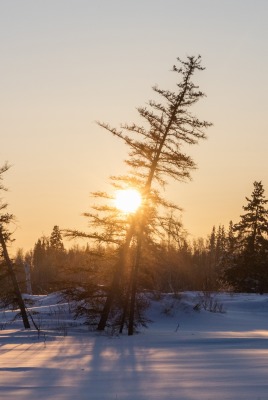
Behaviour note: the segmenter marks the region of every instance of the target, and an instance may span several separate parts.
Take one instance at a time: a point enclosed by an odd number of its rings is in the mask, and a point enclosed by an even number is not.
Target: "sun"
[[[138,209],[141,204],[142,199],[140,194],[137,190],[133,189],[126,189],[124,190],[119,190],[116,192],[115,203],[116,208],[125,213],[133,213]]]

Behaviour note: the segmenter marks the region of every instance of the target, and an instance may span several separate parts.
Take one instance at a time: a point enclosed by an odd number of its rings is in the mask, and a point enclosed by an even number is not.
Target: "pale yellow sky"
[[[178,57],[201,54],[206,71],[196,77],[207,97],[197,106],[196,113],[200,118],[210,120],[214,125],[208,132],[208,140],[188,150],[200,168],[193,175],[193,181],[187,184],[173,184],[166,192],[185,210],[182,218],[186,229],[194,236],[206,236],[214,225],[228,224],[229,220],[238,220],[247,196],[251,194],[254,180],[262,180],[268,194],[267,148],[268,142],[267,128],[268,50],[268,29],[267,24],[268,4],[267,0],[186,0],[146,0],[124,1],[56,0],[50,1],[32,0],[0,2],[0,47],[1,51],[0,106],[0,163],[7,161],[13,166],[4,178],[9,190],[5,198],[9,203],[9,211],[17,216],[14,248],[31,249],[40,236],[50,234],[54,225],[66,228],[86,230],[88,221],[80,215],[92,204],[89,192],[108,188],[109,176],[125,172],[123,161],[127,153],[123,145],[93,122],[99,119],[118,127],[121,122],[134,122],[137,118],[136,107],[141,106],[154,96],[150,86],[157,84],[163,88],[175,89],[176,76],[169,71]]]

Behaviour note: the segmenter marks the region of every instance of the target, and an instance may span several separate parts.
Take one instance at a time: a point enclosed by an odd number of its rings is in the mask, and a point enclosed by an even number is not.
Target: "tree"
[[[242,208],[247,212],[239,217],[241,217],[241,221],[234,226],[234,231],[239,233],[240,241],[240,245],[246,250],[250,253],[255,253],[263,249],[263,246],[267,246],[268,220],[268,211],[266,207],[265,207],[268,202],[264,195],[264,189],[261,181],[259,182],[255,181],[253,185],[254,185],[254,189],[252,193],[251,198],[246,197],[248,204]]]
[[[248,291],[262,291],[268,289],[268,267],[267,263],[268,245],[268,210],[266,205],[268,201],[265,197],[264,193],[264,189],[261,181],[255,181],[251,198],[246,197],[247,205],[243,207],[245,213],[240,216],[241,221],[234,225],[233,230],[236,235],[235,244],[235,256],[232,264],[227,271],[227,278],[234,286],[237,290]]]
[[[129,155],[125,162],[130,169],[127,175],[116,177],[111,177],[113,188],[125,189],[131,187],[138,189],[142,196],[142,205],[134,214],[124,215],[111,204],[112,196],[102,192],[97,192],[92,195],[97,199],[107,201],[105,205],[93,205],[93,211],[83,214],[89,219],[90,233],[66,230],[67,236],[78,237],[83,237],[100,244],[114,246],[114,263],[111,268],[112,278],[98,325],[98,330],[104,330],[113,307],[123,306],[123,319],[128,327],[128,333],[132,335],[134,328],[134,321],[139,312],[136,301],[141,282],[140,275],[145,273],[146,265],[148,271],[148,249],[154,250],[158,243],[162,241],[164,235],[168,234],[170,214],[180,211],[177,205],[168,201],[162,196],[163,188],[171,178],[181,182],[190,179],[190,172],[197,167],[192,159],[183,152],[182,145],[192,145],[205,138],[204,130],[212,124],[205,121],[201,121],[191,114],[190,109],[204,95],[192,81],[192,77],[196,71],[202,71],[201,56],[196,57],[188,57],[186,61],[179,60],[180,67],[173,66],[173,71],[179,75],[180,81],[177,85],[177,93],[153,87],[154,92],[162,98],[163,103],[156,101],[150,101],[148,107],[138,108],[140,118],[144,120],[144,125],[130,124],[122,125],[121,129],[112,128],[107,124],[98,122],[100,126],[123,141],[129,147]]]
[[[66,257],[66,253],[64,247],[61,232],[59,226],[55,225],[51,233],[49,241],[48,256],[49,263],[51,272],[52,290],[58,290],[62,288],[62,280],[64,279],[64,275],[63,270]]]
[[[60,228],[56,225],[55,225],[49,237],[44,236],[37,241],[34,247],[33,254],[33,276],[34,290],[38,292],[38,293],[49,292],[62,289],[63,285],[62,279],[63,277],[63,270],[66,254],[63,243]]]
[[[230,221],[229,224],[227,237],[226,242],[226,252],[229,254],[233,254],[235,250],[235,243],[236,241],[234,233],[234,226],[232,221]]]
[[[23,249],[21,248],[19,249],[18,249],[14,258],[14,261],[15,271],[19,285],[21,289],[24,293],[32,294],[31,281],[31,256],[29,252],[28,252],[24,255]]]
[[[50,247],[58,251],[63,251],[64,249],[64,247],[61,232],[59,228],[59,226],[55,225],[53,228],[52,232],[50,236]]]
[[[129,226],[117,265],[115,269],[113,281],[98,325],[99,331],[104,329],[116,294],[119,290],[120,277],[125,269],[125,259],[133,237],[136,236],[136,255],[131,277],[129,334],[133,334],[133,317],[135,310],[135,300],[140,259],[145,229],[148,224],[148,210],[152,204],[156,191],[152,184],[166,185],[168,179],[172,178],[179,181],[183,181],[190,178],[190,171],[196,168],[192,158],[182,152],[182,144],[192,145],[205,138],[204,130],[212,124],[205,121],[201,121],[191,114],[190,109],[204,95],[191,80],[195,72],[203,70],[200,56],[197,57],[188,57],[186,61],[179,60],[180,67],[174,66],[173,71],[179,75],[181,80],[177,85],[177,92],[160,89],[156,87],[152,88],[165,102],[149,101],[149,107],[138,108],[139,115],[145,122],[145,126],[135,124],[122,126],[120,130],[111,127],[107,124],[99,123],[99,125],[126,143],[130,150],[126,164],[131,168],[133,176],[140,179],[143,206],[139,209]]]
[[[49,238],[44,236],[38,239],[34,246],[32,260],[33,268],[32,272],[33,282],[33,287],[34,293],[47,293],[50,287],[49,283],[51,280],[51,274],[49,262],[48,257],[49,242]]]
[[[14,293],[15,294],[17,303],[20,309],[23,322],[25,329],[30,329],[30,325],[27,314],[25,306],[14,270],[13,262],[9,256],[7,244],[11,239],[11,235],[8,229],[8,226],[13,219],[14,219],[13,215],[6,213],[7,204],[0,199],[0,244],[2,249],[2,253],[1,255],[7,268],[13,287]],[[2,176],[9,168],[8,164],[6,164],[0,168],[0,190],[6,190],[4,186],[1,183],[3,178]]]

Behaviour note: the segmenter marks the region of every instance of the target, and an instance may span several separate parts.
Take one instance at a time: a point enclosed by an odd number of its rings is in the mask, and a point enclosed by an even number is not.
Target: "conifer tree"
[[[212,124],[205,121],[201,121],[190,113],[190,109],[204,94],[192,81],[193,73],[203,70],[200,56],[197,57],[188,57],[186,61],[179,60],[180,66],[174,66],[173,71],[178,74],[181,80],[177,84],[177,92],[159,89],[157,86],[153,88],[154,92],[162,98],[163,102],[151,100],[147,107],[138,108],[139,115],[144,121],[146,125],[128,124],[122,125],[121,130],[110,127],[108,124],[98,123],[102,127],[124,141],[130,149],[126,164],[131,168],[132,174],[140,179],[142,189],[143,205],[136,214],[126,233],[125,241],[121,248],[121,256],[115,269],[113,281],[99,322],[98,329],[103,330],[105,326],[115,297],[119,287],[120,277],[123,273],[125,266],[125,258],[133,236],[137,237],[136,252],[136,260],[133,266],[131,282],[129,334],[133,334],[133,317],[135,310],[135,301],[142,243],[148,219],[148,209],[153,201],[153,184],[164,185],[170,177],[181,182],[190,178],[190,171],[195,168],[195,164],[191,157],[182,152],[182,146],[186,144],[192,145],[205,138],[204,130]]]
[[[264,195],[264,189],[261,181],[259,182],[255,181],[253,185],[254,185],[254,189],[252,193],[251,198],[246,197],[248,204],[243,207],[245,214],[241,215],[241,219],[240,222],[234,225],[234,231],[239,234],[240,241],[240,245],[243,249],[249,253],[253,254],[257,253],[267,246],[268,220],[268,210],[266,205],[268,202]]]
[[[268,266],[267,262],[268,244],[268,212],[267,205],[268,201],[265,197],[264,193],[264,189],[261,181],[254,181],[254,189],[250,198],[246,197],[247,205],[243,207],[245,213],[240,216],[240,222],[234,225],[233,230],[236,235],[235,246],[235,255],[233,263],[227,271],[227,277],[237,290],[248,291],[259,291],[268,290]]]
[[[64,250],[64,247],[61,232],[59,228],[59,226],[55,225],[53,228],[52,232],[50,236],[50,247],[58,251],[60,251]]]
[[[33,286],[34,292],[39,294],[41,293],[45,293],[49,290],[49,286],[48,282],[50,281],[50,267],[48,258],[49,244],[49,238],[44,236],[38,239],[34,246],[32,259],[33,267],[32,275],[33,277]]]
[[[229,224],[227,237],[226,242],[226,249],[227,253],[232,254],[234,252],[235,248],[235,241],[234,230],[234,226],[232,221],[230,221]]]
[[[186,61],[178,59],[179,67],[174,66],[173,71],[180,77],[176,92],[153,87],[154,92],[161,100],[149,101],[148,106],[138,108],[140,119],[144,121],[144,125],[130,124],[121,125],[121,129],[113,128],[104,123],[97,123],[103,128],[124,142],[129,149],[129,155],[125,161],[129,169],[127,175],[116,177],[111,177],[114,189],[122,189],[133,187],[138,189],[142,196],[142,206],[132,215],[123,215],[111,204],[112,196],[102,192],[93,193],[94,198],[109,202],[103,205],[93,205],[93,211],[84,214],[89,220],[89,225],[91,229],[89,233],[67,230],[65,235],[75,237],[82,237],[96,242],[115,246],[114,258],[115,262],[111,270],[113,275],[98,325],[98,330],[104,330],[114,305],[122,303],[123,295],[123,315],[127,317],[128,334],[133,334],[135,316],[138,312],[136,299],[140,281],[139,274],[145,263],[144,253],[148,253],[148,248],[152,248],[168,229],[168,223],[171,212],[181,211],[178,206],[168,201],[162,196],[163,188],[171,178],[180,181],[187,181],[190,177],[190,172],[197,167],[192,158],[184,153],[183,146],[192,145],[205,138],[205,131],[211,124],[205,121],[201,121],[191,114],[190,110],[204,95],[192,81],[192,77],[196,72],[204,69],[201,65],[201,57],[188,57]],[[146,243],[146,252],[143,251]]]
[[[63,268],[66,254],[63,243],[61,232],[59,226],[55,225],[50,236],[39,238],[34,247],[32,260],[33,268],[32,274],[33,278],[34,290],[38,293],[49,292],[61,289],[63,284],[61,281],[63,277]]]
[[[6,213],[7,203],[4,203],[0,198],[0,245],[2,249],[1,255],[7,268],[8,273],[13,286],[13,290],[15,295],[18,306],[20,310],[24,326],[25,329],[29,329],[30,325],[27,314],[25,305],[17,279],[14,269],[14,265],[9,255],[7,244],[11,239],[11,235],[8,229],[8,225],[11,223],[14,218],[12,214]],[[3,178],[3,174],[9,169],[9,165],[6,164],[0,168],[0,190],[6,190],[1,182]]]

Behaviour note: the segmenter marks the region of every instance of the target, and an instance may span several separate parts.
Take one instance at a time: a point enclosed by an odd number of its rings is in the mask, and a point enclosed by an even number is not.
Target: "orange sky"
[[[136,107],[144,105],[154,95],[150,87],[156,84],[163,88],[175,89],[175,75],[169,71],[178,57],[201,54],[206,70],[196,78],[201,88],[207,95],[196,108],[197,117],[211,121],[214,125],[208,132],[208,140],[185,151],[192,155],[199,169],[193,173],[193,181],[187,184],[172,184],[166,193],[185,210],[182,218],[186,229],[194,236],[203,236],[209,233],[213,225],[228,224],[229,220],[238,220],[247,196],[251,194],[254,180],[261,180],[268,192],[266,102],[268,83],[267,17],[268,1],[227,0],[220,2],[213,0],[173,0],[99,1],[63,0],[57,1],[15,0],[0,3],[1,82],[0,99],[0,134],[1,138],[0,163],[7,161],[13,166],[5,176],[5,184],[10,188],[5,198],[9,203],[9,211],[17,216],[14,248],[30,249],[41,235],[50,235],[53,226],[86,230],[88,222],[80,215],[88,210],[92,201],[89,195],[91,191],[107,189],[109,176],[126,172],[123,162],[127,152],[123,145],[93,122],[99,119],[115,126],[137,120]]]

